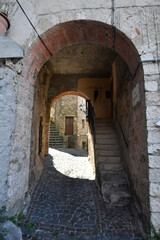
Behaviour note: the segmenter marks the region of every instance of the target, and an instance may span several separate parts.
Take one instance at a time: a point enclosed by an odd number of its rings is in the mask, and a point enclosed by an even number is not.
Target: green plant
[[[152,223],[151,222],[151,227],[152,235],[147,235],[147,238],[150,240],[160,240],[160,229],[157,231]]]
[[[30,237],[31,236],[32,237],[36,237],[36,234],[35,233],[31,233]]]
[[[72,232],[68,235],[72,236],[75,236],[74,232]]]
[[[24,216],[23,212],[20,212],[17,217],[17,214],[16,216],[12,216],[8,217],[10,216],[5,216],[6,207],[4,205],[0,210],[0,223],[4,223],[6,221],[10,221],[17,226],[21,225],[20,224],[20,220],[25,218],[25,214]],[[0,240],[5,240],[5,236],[7,235],[7,229],[3,229],[0,234]]]
[[[59,231],[57,230],[55,230],[52,234],[52,236],[58,236],[59,235]]]
[[[6,220],[8,220],[15,224],[17,227],[18,225],[17,216],[12,216],[10,217],[6,216]]]
[[[25,225],[26,229],[30,230],[34,230],[36,226],[37,225],[33,222],[27,222]]]
[[[5,222],[6,218],[4,215],[4,213],[6,209],[6,207],[4,205],[0,210],[0,223]]]
[[[7,234],[8,230],[6,228],[2,229],[2,230],[0,234],[0,240],[6,240],[5,237]]]
[[[94,233],[98,233],[99,231],[99,229],[97,227],[94,231],[96,232]]]
[[[22,213],[24,212],[20,212],[17,217],[18,221],[18,222],[26,218],[24,214]]]

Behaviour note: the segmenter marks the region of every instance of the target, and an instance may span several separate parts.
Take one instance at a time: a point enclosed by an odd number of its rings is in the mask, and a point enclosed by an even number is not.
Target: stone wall
[[[18,102],[17,95],[18,87],[17,76],[18,72],[15,65],[11,60],[6,60],[8,61],[1,60],[0,63],[0,166],[1,164],[0,171],[0,191],[1,189],[0,196],[0,208],[5,205],[6,205],[7,197],[8,185],[9,185],[11,180],[11,176],[13,172],[18,172],[17,165],[18,160],[17,151],[15,151],[15,157],[13,161],[11,163],[11,155],[13,140],[13,135],[15,126],[16,118],[16,114],[15,116],[16,109]],[[12,198],[12,194],[9,198],[9,199]],[[9,173],[9,167],[11,168]]]
[[[71,95],[67,95],[57,100],[53,105],[53,106],[51,110],[51,118],[56,125],[56,126],[58,130],[61,135],[65,135],[65,117],[73,117],[73,136],[68,136],[68,142],[67,146],[71,148],[81,148],[83,147],[83,143],[84,141],[86,148],[87,146],[87,132],[86,117],[84,112],[86,108],[85,103],[83,103],[83,98],[77,96]],[[82,103],[83,105],[83,111],[80,111],[79,107]],[[84,129],[82,126],[82,118],[84,121]]]
[[[146,120],[145,113],[144,84],[141,72],[140,66],[136,74],[134,81],[124,61],[118,57],[115,62],[116,75],[116,79],[113,80],[116,81],[117,90],[115,94],[117,98],[115,100],[114,105],[114,109],[113,113],[115,121],[118,134],[120,139],[122,158],[124,165],[130,184],[130,188],[134,202],[137,214],[137,219],[139,218],[142,223],[143,221],[145,231],[150,230],[148,225],[150,212],[149,211],[149,182],[148,165],[147,142]]]
[[[160,127],[156,126],[156,124],[160,119],[160,76],[159,74],[160,64],[156,64],[150,63],[151,64],[146,64],[146,68],[151,65],[151,68],[145,76],[145,98],[147,107],[146,110],[147,120],[147,124],[148,137],[147,139],[148,143],[148,147],[149,169],[149,175],[150,187],[149,185],[150,193],[150,201],[151,219],[152,223],[158,228],[160,229]],[[151,72],[152,68],[155,68],[154,74]]]
[[[19,62],[14,61],[12,67],[6,62],[0,67],[6,72],[4,79],[0,80],[2,85],[1,90],[1,102],[3,106],[0,109],[2,115],[0,124],[3,137],[1,141],[1,163],[5,170],[3,171],[4,177],[1,181],[2,193],[1,204],[6,204],[10,210],[21,201],[21,205],[24,205],[25,194],[28,192],[28,181],[30,158],[32,115],[34,103],[34,88],[38,73],[43,65],[50,57],[47,51],[42,45],[33,29],[17,4],[15,0],[1,0],[0,7],[9,2],[9,19],[12,23],[7,35],[22,46],[26,55],[25,59]],[[128,41],[124,41],[124,46],[119,38],[115,43],[113,39],[117,38],[118,32],[109,35],[107,44],[111,48],[116,46],[116,51],[125,59],[132,70],[136,67],[133,56],[126,48],[130,38],[142,59],[160,58],[159,48],[160,30],[159,32],[160,12],[160,0],[143,0],[139,1],[135,0],[127,1],[121,0],[116,3],[115,19],[116,27],[125,34],[122,38],[128,36]],[[97,1],[93,1],[91,6],[90,1],[56,1],[22,0],[21,4],[28,15],[40,35],[57,24],[80,19],[86,20],[87,19],[100,21],[106,24],[113,25],[114,13],[112,6],[112,1],[107,1],[103,0]],[[159,186],[160,182],[159,169],[159,128],[155,127],[155,123],[159,117],[159,63],[155,63],[151,62],[143,63],[145,86],[146,91],[145,96],[147,105],[146,110],[148,137],[147,139],[149,158],[150,203],[150,207],[153,224],[160,228],[159,197]],[[77,33],[73,36],[75,29],[70,26],[70,34],[69,36],[69,26],[58,32],[62,36],[57,44],[55,37],[50,37],[47,43],[55,53],[57,49],[62,48],[66,43],[69,45],[73,44],[77,41],[83,41],[83,36]],[[99,38],[99,44],[106,44],[106,37],[103,36],[104,31],[102,25],[92,29],[92,24],[90,24],[91,28],[87,27],[87,37],[89,41],[95,43]],[[6,113],[4,106],[8,109],[12,109],[6,127]],[[93,29],[99,32],[94,42],[95,31],[93,35]],[[16,92],[13,84],[14,80],[17,82]],[[77,85],[75,84],[71,90],[76,90]],[[9,176],[7,184],[6,179],[8,172]],[[54,28],[57,40],[58,34]],[[68,37],[67,40],[63,38],[64,35]],[[28,52],[31,46],[32,52]],[[36,42],[35,47],[31,44]],[[125,55],[123,50],[127,50]],[[64,89],[56,94],[60,94]],[[132,88],[132,90],[137,86],[135,85]],[[10,162],[10,170],[8,167]],[[5,202],[8,198],[8,203]]]
[[[46,104],[45,100],[47,95],[49,82],[49,72],[47,75],[46,69],[42,68],[38,76],[34,90],[34,103],[32,120],[31,137],[30,159],[29,180],[29,188],[31,192],[34,187],[43,169],[43,160],[46,153],[46,132],[48,132],[48,129],[46,129],[47,119],[47,111]],[[40,133],[40,124],[42,128],[42,133]],[[40,141],[40,136],[42,134],[42,138]]]

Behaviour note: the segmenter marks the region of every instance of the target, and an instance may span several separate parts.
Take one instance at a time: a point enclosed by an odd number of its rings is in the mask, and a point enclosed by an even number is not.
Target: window
[[[73,135],[73,117],[65,117],[65,134],[68,135]]]

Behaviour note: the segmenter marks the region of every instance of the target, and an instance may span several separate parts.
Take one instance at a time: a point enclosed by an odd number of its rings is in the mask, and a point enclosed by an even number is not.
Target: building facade
[[[87,145],[88,137],[87,135],[88,131],[86,121],[86,101],[84,98],[72,95],[68,95],[61,98],[56,101],[53,105],[51,109],[51,122],[54,123],[58,131],[63,137],[64,146],[66,147],[73,148],[80,148],[87,149]]]

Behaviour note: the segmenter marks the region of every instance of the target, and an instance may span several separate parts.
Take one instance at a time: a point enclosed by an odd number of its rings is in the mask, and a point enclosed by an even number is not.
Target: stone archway
[[[113,90],[113,99],[114,103],[118,103],[117,108],[121,124],[124,129],[127,124],[128,133],[127,133],[130,144],[129,151],[123,145],[123,140],[121,141],[124,151],[122,151],[123,155],[126,159],[130,158],[129,164],[126,162],[126,169],[130,176],[135,194],[140,203],[141,209],[141,213],[148,223],[149,216],[148,205],[149,207],[148,192],[148,170],[146,146],[145,112],[145,108],[143,74],[143,70],[137,50],[132,43],[123,33],[111,26],[100,22],[80,20],[63,23],[52,28],[47,31],[41,36],[47,47],[46,48],[38,38],[29,49],[24,60],[24,69],[20,80],[21,84],[21,88],[19,92],[19,101],[20,103],[17,110],[17,122],[15,139],[12,156],[14,156],[15,149],[21,149],[20,152],[23,153],[23,164],[20,172],[11,174],[11,179],[21,179],[22,184],[21,186],[22,190],[18,196],[12,187],[12,183],[10,184],[8,194],[12,194],[12,197],[8,203],[8,208],[10,208],[17,204],[20,199],[23,202],[25,194],[27,197],[29,178],[28,180],[32,144],[31,137],[31,125],[33,124],[34,114],[36,111],[35,99],[37,95],[35,93],[35,88],[38,89],[36,81],[38,82],[40,71],[44,71],[44,76],[48,74],[49,77],[45,77],[45,79],[50,78],[50,72],[44,70],[45,68],[45,64],[60,51],[68,47],[74,46],[78,44],[88,44],[97,45],[116,53],[116,57],[112,63],[113,83],[113,89],[118,84],[117,91]],[[51,99],[47,99],[47,92],[44,91],[44,100],[45,118],[49,110]],[[73,88],[65,89],[65,91],[75,91],[75,85]],[[38,177],[44,164],[42,162],[37,177]],[[42,84],[45,86],[50,83],[44,82],[42,76]],[[142,183],[144,191],[142,194],[140,187],[139,187]],[[128,122],[123,121],[127,115]],[[140,145],[143,138],[144,146]],[[40,158],[42,159],[45,153],[45,150]],[[52,55],[48,52],[47,48],[49,49]],[[62,92],[58,92],[57,95],[62,94]],[[139,127],[137,129],[137,123],[139,123]],[[47,129],[47,120],[45,126]],[[36,150],[33,146],[33,152]],[[145,167],[145,174],[143,175],[144,169]],[[142,121],[138,122],[141,117]],[[135,100],[131,100],[132,96]]]
[[[79,96],[87,100],[89,98],[87,96],[82,93],[74,91],[68,91],[66,92],[65,92],[61,94],[54,98],[52,102],[51,101],[51,106],[59,99],[63,97],[63,96],[72,95]]]

